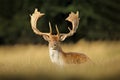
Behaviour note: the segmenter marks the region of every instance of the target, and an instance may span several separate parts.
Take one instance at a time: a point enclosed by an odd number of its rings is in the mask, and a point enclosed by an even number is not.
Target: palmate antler
[[[76,31],[78,27],[79,23],[79,18],[80,20],[79,16],[79,12],[77,10],[76,14],[72,12],[71,12],[67,18],[65,19],[68,21],[72,23],[72,28],[71,30],[68,26],[68,28],[70,32],[68,33],[59,33],[59,31],[57,26],[56,24],[56,29],[62,40],[62,41],[66,38],[73,35]],[[34,12],[31,16],[31,25],[34,32],[39,35],[48,35],[48,37],[51,33],[52,35],[52,30],[50,22],[49,21],[50,33],[44,33],[38,30],[36,26],[37,22],[38,19],[44,15],[44,13],[37,12],[39,11],[37,10],[36,8]]]
[[[38,12],[38,9],[35,9],[34,13],[31,15],[30,14],[31,20],[31,25],[34,32],[35,33],[39,35],[50,35],[52,32],[52,30],[50,22],[49,21],[50,33],[44,33],[38,30],[36,24],[37,24],[37,20],[43,16],[44,15],[46,14]]]
[[[72,12],[71,12],[67,18],[64,20],[66,20],[72,23],[72,28],[71,30],[68,26],[68,28],[70,32],[66,34],[64,33],[65,34],[60,34],[62,39],[63,40],[70,36],[72,36],[76,31],[78,27],[80,18],[79,17],[79,12],[77,10],[76,14]]]

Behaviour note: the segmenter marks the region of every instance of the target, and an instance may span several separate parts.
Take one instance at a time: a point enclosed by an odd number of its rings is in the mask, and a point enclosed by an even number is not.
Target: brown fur
[[[49,44],[49,48],[51,48],[51,47],[55,50],[59,52],[58,55],[59,53],[60,61],[63,61],[64,64],[79,64],[84,63],[90,60],[85,54],[81,53],[71,52],[67,53],[63,51],[60,45],[59,38],[59,36],[55,35],[51,35],[50,38]],[[57,54],[57,53],[56,52],[56,54]]]
[[[65,63],[70,64],[80,64],[88,61],[89,59],[85,54],[79,53],[69,52],[71,53],[64,53],[63,56]]]

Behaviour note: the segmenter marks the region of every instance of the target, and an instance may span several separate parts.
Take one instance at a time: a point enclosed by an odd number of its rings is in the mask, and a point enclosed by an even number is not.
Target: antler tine
[[[59,35],[60,34],[58,28],[56,24],[55,28],[56,26],[57,35]]]
[[[38,30],[36,26],[37,22],[38,19],[44,15],[46,14],[42,13],[41,13],[37,10],[39,9],[35,9],[34,13],[31,15],[30,14],[31,19],[30,23],[31,21],[31,26],[34,32],[35,33],[39,35],[49,35],[49,33],[44,33]]]
[[[49,22],[50,34],[52,34],[52,30],[51,23]]]
[[[68,28],[70,32],[66,34],[59,34],[62,36],[62,40],[63,40],[68,37],[73,35],[76,31],[78,27],[80,18],[79,17],[79,12],[78,11],[75,13],[71,12],[67,18],[64,20],[66,20],[72,23],[72,28],[71,30],[68,26]]]

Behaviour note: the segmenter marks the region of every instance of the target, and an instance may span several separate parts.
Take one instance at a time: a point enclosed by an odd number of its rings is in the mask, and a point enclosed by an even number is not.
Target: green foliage
[[[50,21],[52,24],[53,30],[54,32],[52,33],[56,33],[54,25],[57,24],[60,31],[61,32],[68,32],[67,27],[68,25],[72,25],[69,22],[65,21],[65,19],[71,11],[75,11],[73,12],[79,11],[80,13],[80,24],[76,34],[73,36],[67,39],[66,42],[68,41],[72,41],[75,42],[82,38],[86,39],[87,40],[120,40],[120,22],[119,24],[120,18],[120,1],[118,0],[103,0],[105,1],[97,0],[63,0],[65,1],[57,0],[18,0],[20,1],[14,0],[1,0],[0,3],[0,44],[6,44],[25,43],[36,43],[40,42],[43,43],[44,41],[43,39],[38,36],[35,35],[32,30],[30,24],[30,19],[29,14],[32,14],[35,8],[36,8],[40,9],[38,10],[45,13],[46,14],[43,18],[39,20],[38,25],[39,26],[38,28],[42,31],[47,32],[49,31],[48,22]]]

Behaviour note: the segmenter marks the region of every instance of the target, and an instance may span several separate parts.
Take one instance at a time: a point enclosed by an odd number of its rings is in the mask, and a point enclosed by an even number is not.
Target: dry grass
[[[78,43],[74,44],[63,44],[62,46],[65,52],[66,51],[72,51],[86,53],[84,54],[88,55],[95,64],[89,63],[77,65],[67,65],[63,67],[61,67],[52,63],[51,63],[48,52],[48,47],[44,45],[24,45],[6,46],[0,46],[0,79],[6,79],[6,77],[10,79],[12,75],[12,78],[25,78],[52,79],[75,79],[98,79],[102,79],[100,80],[107,79],[112,79],[119,78],[120,70],[120,42],[103,42],[99,41],[95,42],[91,42],[79,41]]]

